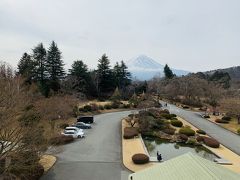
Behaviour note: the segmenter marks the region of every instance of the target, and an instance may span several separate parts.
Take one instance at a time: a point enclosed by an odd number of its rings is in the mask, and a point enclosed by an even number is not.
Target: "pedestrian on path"
[[[157,159],[159,162],[162,161],[162,157],[161,154],[159,154],[158,150],[157,152]]]

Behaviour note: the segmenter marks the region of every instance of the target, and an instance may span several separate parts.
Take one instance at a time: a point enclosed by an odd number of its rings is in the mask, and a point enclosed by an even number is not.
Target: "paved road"
[[[46,175],[41,178],[43,180],[119,180],[124,179],[126,180],[130,172],[125,169],[122,164],[121,145],[120,120],[131,112],[129,111],[122,112],[110,113],[95,116],[95,122],[92,129],[85,131],[87,136],[86,138],[77,140],[76,142],[60,147],[61,152],[57,154],[58,159],[55,165]]]
[[[216,139],[222,144],[230,149],[234,152],[240,155],[240,136],[237,135],[205,119],[200,116],[200,113],[195,112],[187,110],[184,110],[175,106],[176,105],[169,105],[168,103],[168,108],[172,114],[173,113],[176,114],[181,117],[188,121],[190,123],[194,125],[194,126],[207,132],[207,134]]]

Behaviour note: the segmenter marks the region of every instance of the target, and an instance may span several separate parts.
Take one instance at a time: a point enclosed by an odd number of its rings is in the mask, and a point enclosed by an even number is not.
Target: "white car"
[[[74,126],[81,129],[91,129],[92,128],[91,125],[83,122],[77,122]]]
[[[64,129],[68,131],[69,130],[82,131],[83,133],[83,129],[77,128],[79,127],[69,126],[71,127],[67,127]]]
[[[64,130],[64,133],[63,131],[62,135],[67,136],[72,136],[74,138],[81,138],[85,137],[84,132],[83,131],[79,131],[78,129],[78,131],[74,130]]]

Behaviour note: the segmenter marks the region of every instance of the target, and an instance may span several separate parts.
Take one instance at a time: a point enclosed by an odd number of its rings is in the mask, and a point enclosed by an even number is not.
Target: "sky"
[[[156,60],[162,64],[168,63],[171,67],[196,72],[228,67],[240,65],[240,0],[142,0],[0,0],[0,61],[5,61],[16,67],[19,60],[24,52],[31,53],[33,47],[42,42],[47,49],[52,40],[56,42],[59,48],[62,52],[63,59],[67,70],[74,60],[83,60],[91,69],[96,67],[98,59],[106,52],[113,65],[116,61],[127,61],[134,57],[144,54]]]

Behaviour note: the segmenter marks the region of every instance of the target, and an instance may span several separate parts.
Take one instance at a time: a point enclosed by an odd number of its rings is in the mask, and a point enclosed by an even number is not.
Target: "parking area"
[[[101,180],[112,179],[116,180],[127,179],[129,172],[124,168],[122,164],[121,145],[121,131],[120,127],[121,119],[125,117],[132,112],[129,111],[120,112],[110,113],[98,115],[94,117],[94,122],[91,129],[84,130],[86,137],[81,139],[77,139],[75,142],[62,146],[58,147],[60,152],[56,154],[58,160],[55,165],[46,175],[42,177],[42,180],[67,180],[65,179],[73,180],[77,179],[82,180]]]

